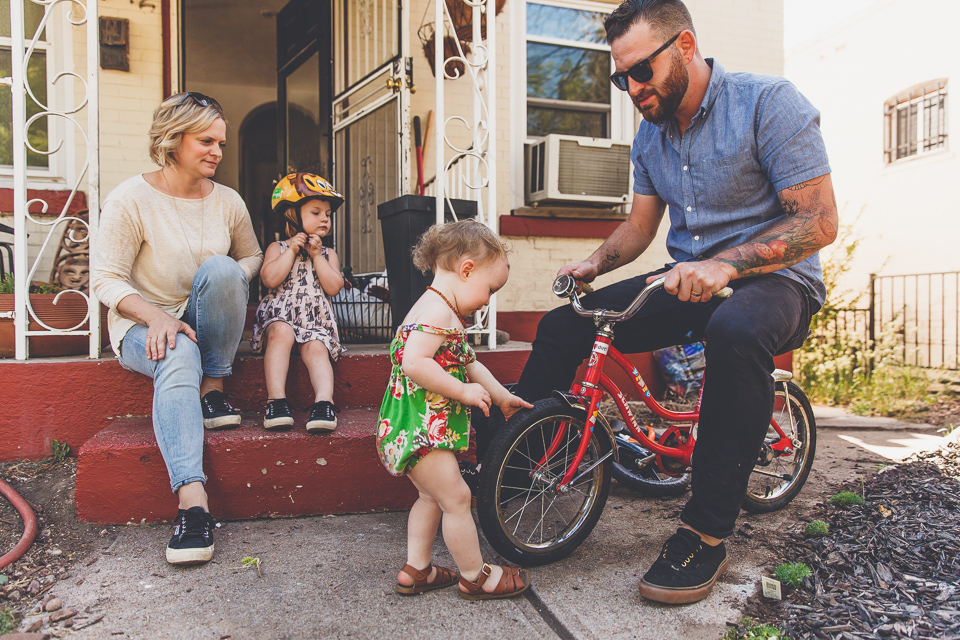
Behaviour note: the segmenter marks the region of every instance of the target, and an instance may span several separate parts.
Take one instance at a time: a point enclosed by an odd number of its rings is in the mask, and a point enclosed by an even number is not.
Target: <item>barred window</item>
[[[885,123],[885,163],[890,164],[899,160],[923,154],[947,146],[947,79],[940,79],[918,85],[888,100],[884,105]]]
[[[36,99],[46,105],[48,98],[48,80],[47,55],[50,45],[45,29],[37,33],[45,11],[45,6],[22,0],[23,6],[25,45],[36,36],[35,48],[28,62],[26,73],[28,83]],[[13,148],[12,135],[12,99],[10,90],[4,89],[0,94],[0,165],[12,165]],[[12,77],[12,47],[10,15],[10,0],[0,0],[0,76]],[[34,122],[27,132],[27,140],[36,150],[45,151],[48,147],[48,125],[46,117]],[[27,163],[29,167],[48,168],[49,156],[27,150]],[[26,114],[28,119],[42,109],[28,94],[26,98]]]

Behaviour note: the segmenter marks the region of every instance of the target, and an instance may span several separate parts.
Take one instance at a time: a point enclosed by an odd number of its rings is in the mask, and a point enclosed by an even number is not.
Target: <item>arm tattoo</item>
[[[599,266],[599,273],[605,273],[614,269],[621,256],[620,252],[617,250],[613,250],[612,252],[607,254],[603,261],[602,260]]]
[[[815,188],[825,179],[821,178],[788,188],[780,194],[781,206],[784,212],[782,222],[761,236],[718,254],[713,259],[733,266],[742,277],[760,274],[787,267],[802,261],[827,244],[835,235],[837,227],[832,192],[825,194]]]

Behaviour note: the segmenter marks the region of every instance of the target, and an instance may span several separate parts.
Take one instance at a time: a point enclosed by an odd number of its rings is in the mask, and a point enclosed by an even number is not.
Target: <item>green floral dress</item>
[[[469,382],[465,367],[476,360],[476,355],[467,342],[465,330],[445,329],[415,323],[401,326],[391,344],[392,372],[380,410],[377,443],[380,459],[388,471],[395,476],[405,475],[426,455],[433,449],[445,449],[462,452],[468,448],[470,420],[469,409],[461,403],[426,390],[408,378],[403,372],[401,366],[405,344],[412,330],[447,336],[433,358],[448,373],[463,382]]]

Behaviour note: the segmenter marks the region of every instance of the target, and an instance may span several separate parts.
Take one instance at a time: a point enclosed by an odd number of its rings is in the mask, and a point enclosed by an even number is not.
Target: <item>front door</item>
[[[335,50],[346,54],[334,64],[335,92],[332,109],[334,162],[333,168],[334,184],[344,193],[346,200],[336,232],[336,246],[344,264],[350,265],[356,274],[384,271],[383,244],[377,213],[377,205],[402,195],[408,179],[406,168],[409,164],[409,128],[403,125],[409,121],[409,88],[411,84],[412,61],[404,55],[404,27],[408,22],[409,2],[401,9],[398,0],[334,0],[334,34]]]

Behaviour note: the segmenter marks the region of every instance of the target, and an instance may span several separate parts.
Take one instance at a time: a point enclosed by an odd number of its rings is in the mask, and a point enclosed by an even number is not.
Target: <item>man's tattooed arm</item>
[[[776,271],[802,261],[835,240],[838,228],[838,216],[831,176],[828,174],[780,191],[778,195],[784,214],[779,223],[759,237],[720,253],[712,258],[717,261],[732,266],[740,277],[753,276]]]
[[[600,262],[599,269],[599,273],[605,273],[613,270],[618,266],[618,262],[621,256],[620,251],[615,249],[611,252],[607,253],[606,257]]]

